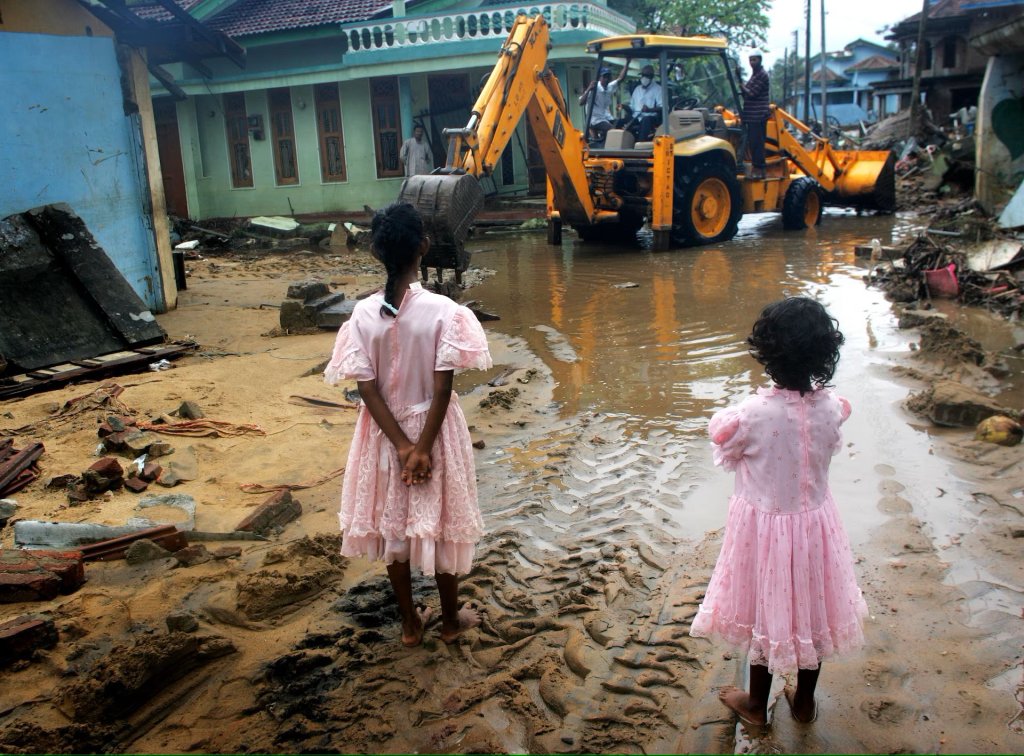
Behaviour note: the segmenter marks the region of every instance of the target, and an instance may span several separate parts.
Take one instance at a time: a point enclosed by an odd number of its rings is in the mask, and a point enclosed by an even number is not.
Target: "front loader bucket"
[[[895,155],[890,151],[837,151],[832,152],[841,170],[836,182],[835,189],[826,196],[826,204],[891,212],[896,210],[895,175]]]
[[[462,272],[468,264],[468,256],[463,251],[463,246],[473,220],[483,205],[484,195],[478,180],[470,174],[430,174],[407,177],[402,185],[398,199],[413,205],[423,218],[425,231],[431,240],[431,247],[423,265],[441,268],[451,268]]]

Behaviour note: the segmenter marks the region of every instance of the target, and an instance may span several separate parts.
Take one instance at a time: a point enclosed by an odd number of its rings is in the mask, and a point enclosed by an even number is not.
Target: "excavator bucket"
[[[464,173],[458,174],[441,174],[417,175],[406,178],[402,185],[398,199],[413,205],[423,218],[426,234],[431,238],[431,248],[423,265],[441,268],[451,268],[460,272],[465,270],[468,264],[468,255],[462,250],[472,221],[483,205],[484,193],[476,177]]]
[[[836,150],[831,153],[841,169],[835,183],[835,189],[826,196],[826,204],[891,212],[896,210],[895,175],[895,155],[890,151],[840,151]]]

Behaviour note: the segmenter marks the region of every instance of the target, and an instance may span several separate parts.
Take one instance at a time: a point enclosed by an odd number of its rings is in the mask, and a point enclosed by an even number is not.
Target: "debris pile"
[[[885,119],[868,130],[861,148],[873,150],[893,150],[897,157],[896,165],[898,210],[923,209],[934,206],[943,200],[972,194],[974,187],[975,163],[975,142],[973,133],[969,133],[961,123],[954,121],[949,128],[940,128],[925,116],[915,133],[910,133],[910,111],[906,110]]]
[[[997,234],[972,202],[960,205],[971,209],[949,216],[946,229],[931,227],[901,249],[883,248],[879,245],[858,248],[858,253],[868,254],[877,264],[868,276],[869,283],[885,289],[889,298],[897,302],[927,301],[934,298],[950,298],[967,305],[980,306],[1009,318],[1021,317],[1024,306],[1024,242],[1018,237],[1004,233]]]

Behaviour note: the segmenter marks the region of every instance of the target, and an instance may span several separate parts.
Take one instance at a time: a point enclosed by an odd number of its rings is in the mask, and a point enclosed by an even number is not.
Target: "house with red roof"
[[[492,68],[516,13],[543,14],[551,25],[550,64],[567,94],[582,91],[593,75],[593,59],[585,54],[586,43],[599,37],[635,32],[634,21],[611,10],[603,0],[525,5],[501,1],[403,0],[146,0],[130,6],[146,23],[159,24],[172,18],[169,5],[228,37],[246,49],[247,63],[244,71],[218,60],[168,68],[172,82],[154,82],[154,108],[161,136],[160,153],[169,210],[175,215],[193,218],[268,215],[313,215],[381,206],[396,199],[404,175],[398,151],[417,123],[424,126],[437,166],[443,165],[446,149],[443,128],[465,126],[482,79]],[[543,168],[528,128],[522,122],[484,190],[500,194],[521,194],[545,188]]]

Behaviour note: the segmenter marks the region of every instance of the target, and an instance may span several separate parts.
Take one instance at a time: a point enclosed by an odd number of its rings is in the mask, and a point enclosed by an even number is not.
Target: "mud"
[[[975,365],[963,343],[936,360],[910,350],[924,336],[896,326],[897,316],[882,294],[864,286],[853,243],[900,235],[913,223],[829,215],[822,230],[784,236],[762,221],[744,224],[736,241],[719,249],[625,255],[588,244],[551,251],[538,236],[477,242],[477,264],[495,272],[470,294],[503,319],[488,326],[495,370],[457,375],[456,386],[476,440],[481,503],[488,531],[459,594],[482,608],[483,622],[448,647],[431,624],[420,648],[403,648],[383,566],[339,557],[336,512],[341,479],[315,483],[343,463],[356,414],[350,408],[294,402],[295,396],[348,404],[344,392],[323,385],[316,370],[332,347],[329,332],[269,339],[286,282],[315,278],[353,295],[380,284],[373,262],[359,254],[278,254],[193,261],[180,309],[160,319],[174,338],[194,338],[202,347],[168,371],[121,377],[122,395],[98,399],[89,384],[4,404],[0,430],[46,443],[43,478],[18,494],[19,517],[119,523],[134,510],[137,498],[125,490],[69,510],[44,478],[85,469],[93,460],[98,422],[113,413],[150,420],[195,400],[210,419],[257,425],[267,434],[191,439],[198,475],[177,489],[194,497],[198,530],[228,532],[265,497],[244,493],[242,485],[299,485],[304,514],[268,542],[228,541],[240,556],[176,569],[171,561],[90,563],[85,587],[48,605],[5,605],[0,617],[45,609],[54,616],[62,641],[6,675],[0,694],[0,740],[6,750],[177,752],[1019,752],[1023,745],[1019,594],[1024,582],[1018,551],[1024,516],[1020,450],[975,441],[970,430],[939,429],[903,410],[905,398],[940,379],[963,381],[1008,406],[1022,406],[1013,327],[949,314],[954,327],[1011,367],[1001,382]],[[871,611],[863,653],[825,666],[819,691],[819,721],[810,727],[792,722],[777,680],[768,733],[747,733],[716,700],[717,687],[744,682],[743,658],[687,634],[718,552],[731,478],[712,469],[705,429],[708,415],[762,382],[741,341],[763,302],[797,291],[820,295],[840,321],[848,338],[836,385],[855,405],[832,481],[858,558],[857,571]],[[168,616],[184,612],[199,620],[196,635],[166,632]],[[438,609],[433,581],[418,578],[416,602]],[[514,367],[514,389],[492,389],[487,381]],[[507,406],[480,407],[494,392],[520,392]],[[87,395],[72,415],[54,414],[52,405]],[[200,653],[207,638],[235,652],[207,658]],[[116,682],[133,696],[98,695]],[[621,280],[639,281],[638,289],[612,289]]]

